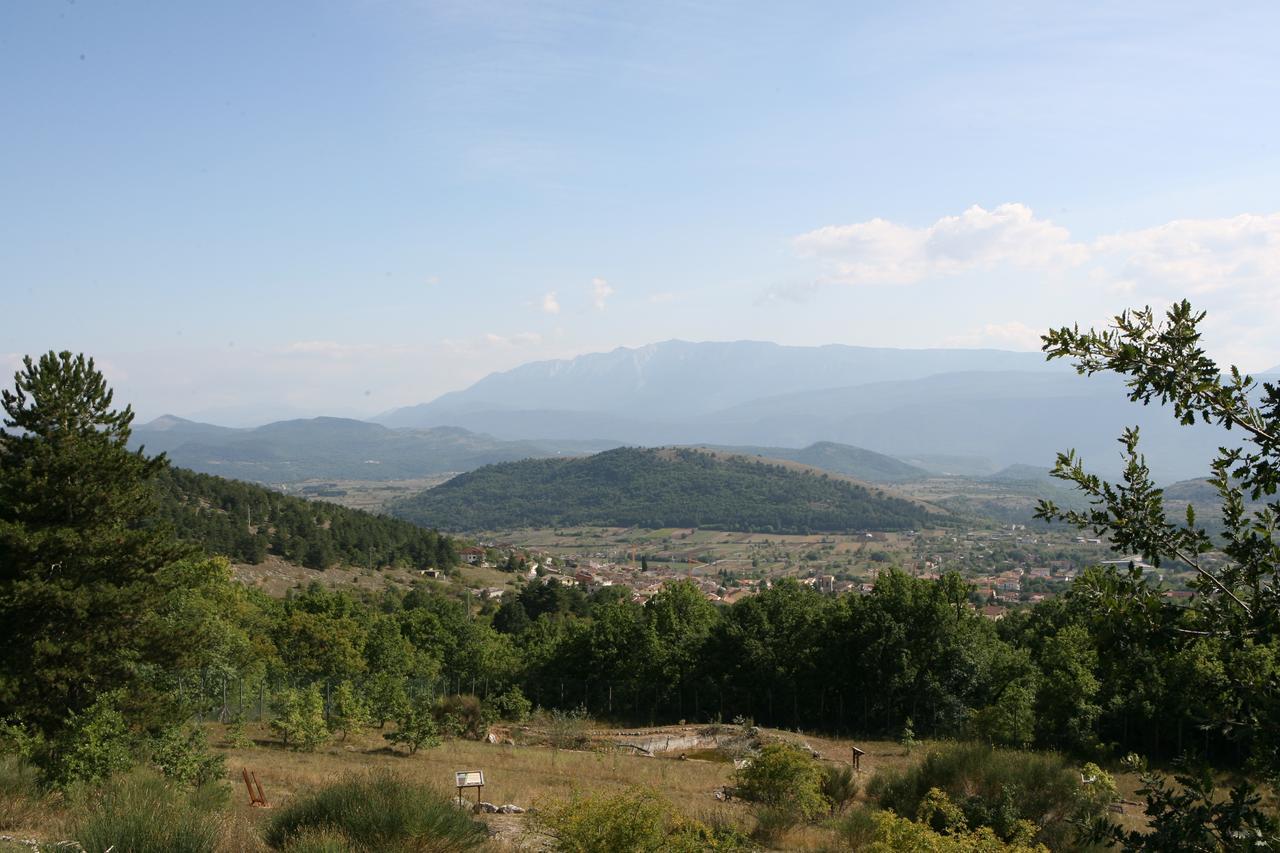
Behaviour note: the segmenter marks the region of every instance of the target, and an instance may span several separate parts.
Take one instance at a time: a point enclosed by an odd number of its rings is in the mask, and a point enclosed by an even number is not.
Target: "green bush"
[[[253,740],[248,736],[246,719],[243,713],[238,713],[226,727],[225,736],[226,745],[234,749],[245,749],[253,746]]]
[[[100,695],[91,706],[79,713],[70,713],[62,730],[41,756],[47,782],[59,787],[65,787],[79,783],[93,785],[105,780],[114,773],[125,770],[133,765],[132,740],[124,718],[117,707],[120,697],[117,692]]]
[[[822,793],[824,774],[820,765],[805,751],[786,743],[778,742],[765,745],[748,765],[735,772],[735,785],[738,796],[749,801],[760,803],[773,809],[788,811],[801,818],[810,820],[828,811],[831,805]]]
[[[214,804],[218,798],[207,796],[205,791],[187,792],[149,769],[141,769],[112,779],[93,800],[84,814],[73,822],[71,836],[91,853],[110,850],[134,853],[209,853],[217,848],[221,816]]]
[[[585,795],[578,793],[566,801],[539,804],[532,818],[535,825],[553,841],[554,849],[563,853],[701,853],[705,851],[736,851],[749,849],[746,839],[725,825],[713,827],[679,814],[668,800],[651,788],[633,787],[620,792]]]
[[[857,793],[858,783],[851,767],[836,765],[830,765],[823,768],[823,775],[821,785],[821,792],[824,798],[828,801],[833,812],[842,812],[847,805],[853,800]]]
[[[270,723],[270,728],[280,736],[285,746],[305,751],[313,751],[329,739],[329,732],[324,716],[324,701],[317,684],[304,689],[285,689],[276,699],[273,705],[274,716]]]
[[[371,724],[372,711],[365,696],[358,692],[350,681],[342,681],[334,691],[332,699],[332,719],[330,727],[333,732],[341,732],[341,738],[344,742],[350,734],[358,734]]]
[[[452,805],[449,797],[428,786],[407,781],[391,773],[375,772],[368,775],[352,776],[292,800],[275,814],[266,833],[267,842],[277,849],[319,851],[334,849],[331,836],[341,836],[347,846],[341,849],[361,851],[429,851],[441,853],[471,849],[487,837],[486,828]]]
[[[435,721],[434,710],[426,696],[417,697],[403,708],[396,721],[396,729],[382,736],[391,743],[404,745],[412,756],[420,748],[432,748],[440,745],[439,729]]]
[[[1072,820],[1081,817],[1082,796],[1079,772],[1057,754],[991,748],[985,745],[965,743],[931,749],[919,763],[902,771],[879,771],[870,782],[867,790],[882,806],[908,818],[915,817],[932,789],[936,789],[962,810],[969,828],[991,827],[1004,840],[1017,839],[1023,827],[1020,821],[1030,821],[1038,829],[1037,840],[1056,848],[1070,844],[1075,836]]]
[[[528,719],[532,711],[532,704],[524,695],[518,686],[514,686],[492,700],[491,705],[499,719],[515,722],[522,722]]]
[[[164,776],[191,787],[197,787],[217,781],[225,776],[225,755],[210,753],[205,731],[199,727],[193,727],[186,731],[177,725],[165,730],[157,740],[152,756],[152,762]]]

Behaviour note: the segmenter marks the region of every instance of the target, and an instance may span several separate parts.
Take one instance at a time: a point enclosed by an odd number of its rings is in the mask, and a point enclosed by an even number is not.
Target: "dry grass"
[[[208,725],[211,746],[227,754],[227,769],[232,781],[231,809],[223,824],[222,850],[265,850],[260,835],[274,809],[250,808],[240,777],[241,767],[255,771],[273,808],[281,806],[295,796],[355,772],[385,768],[453,795],[454,771],[482,769],[487,780],[482,799],[497,804],[512,803],[525,807],[569,796],[575,788],[591,792],[617,790],[633,785],[648,785],[665,794],[681,812],[704,821],[710,817],[748,831],[754,824],[749,806],[740,802],[719,803],[714,792],[731,781],[733,766],[722,761],[635,756],[623,751],[555,750],[545,746],[483,743],[455,740],[412,756],[391,751],[377,730],[327,745],[314,753],[286,751],[270,738],[264,725],[247,727],[256,745],[243,749],[227,748],[222,725]],[[862,748],[859,800],[865,800],[865,784],[878,769],[900,769],[918,760],[930,746],[924,741],[910,752],[892,741],[865,741],[768,730],[765,735],[807,745],[828,761],[848,764],[852,744]],[[56,840],[62,839],[68,811],[56,798],[45,798],[30,820],[0,834]],[[522,817],[484,816],[498,836],[489,846],[494,850],[538,849],[536,840],[526,836]],[[834,850],[832,830],[820,825],[801,825],[786,833],[778,845],[785,850]],[[1132,801],[1139,780],[1124,773],[1115,776],[1122,796]],[[1141,808],[1132,806],[1116,817],[1127,827],[1141,826]],[[597,739],[627,740],[637,732],[596,730]],[[693,726],[643,730],[676,735],[698,731]],[[475,789],[466,792],[467,799],[475,798]]]

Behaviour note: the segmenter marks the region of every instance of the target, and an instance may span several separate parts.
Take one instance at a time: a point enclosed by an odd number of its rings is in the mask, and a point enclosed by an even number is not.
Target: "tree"
[[[371,712],[368,701],[356,689],[350,681],[342,681],[334,691],[332,698],[332,717],[330,727],[334,732],[341,732],[341,740],[345,741],[350,734],[358,734],[370,725],[371,719]]]
[[[440,744],[439,730],[435,721],[431,699],[424,693],[420,693],[404,706],[396,721],[397,725],[395,730],[384,734],[384,738],[394,744],[403,744],[411,755],[421,748],[432,748]]]
[[[1060,520],[1107,537],[1116,552],[1137,554],[1154,567],[1176,561],[1195,571],[1197,597],[1188,608],[1175,607],[1159,598],[1159,590],[1136,562],[1126,571],[1095,572],[1084,590],[1099,608],[1135,626],[1135,632],[1163,637],[1175,654],[1207,638],[1217,641],[1217,653],[1225,660],[1264,663],[1260,666],[1238,666],[1238,675],[1221,687],[1213,726],[1232,735],[1258,770],[1275,779],[1280,773],[1280,682],[1273,666],[1280,643],[1280,599],[1277,574],[1280,550],[1274,534],[1280,519],[1280,386],[1256,382],[1233,366],[1224,373],[1199,344],[1204,316],[1185,300],[1170,307],[1160,320],[1149,307],[1123,312],[1103,331],[1062,327],[1046,334],[1043,347],[1049,358],[1071,358],[1082,376],[1110,370],[1127,377],[1128,396],[1133,402],[1168,404],[1181,425],[1214,424],[1244,436],[1239,446],[1223,446],[1210,464],[1211,482],[1221,503],[1222,534],[1210,535],[1189,505],[1182,521],[1168,518],[1161,489],[1154,485],[1134,427],[1120,436],[1126,463],[1121,483],[1113,484],[1089,473],[1074,451],[1059,454],[1053,475],[1075,484],[1090,502],[1084,511],[1065,511],[1050,501],[1041,501],[1036,515],[1045,520]],[[1162,837],[1186,837],[1185,815],[1201,825],[1211,821],[1215,833],[1254,832],[1246,806],[1254,796],[1246,782],[1235,788],[1225,817],[1214,810],[1211,787],[1182,780],[1188,800],[1177,800],[1156,779],[1146,787],[1152,831],[1123,838],[1128,849],[1160,849]]]
[[[324,701],[318,685],[314,684],[307,688],[300,689],[290,688],[283,691],[277,698],[273,707],[275,715],[270,722],[270,728],[281,736],[284,746],[308,752],[312,751],[329,739],[329,731],[324,718]]]
[[[163,455],[151,458],[127,448],[133,411],[113,409],[113,395],[91,358],[49,352],[35,361],[28,356],[16,376],[14,390],[0,393],[7,430],[0,430],[0,619],[6,639],[0,646],[0,716],[19,716],[49,735],[57,732],[69,715],[89,709],[99,694],[120,688],[125,715],[154,722],[174,707],[158,685],[160,670],[199,639],[181,625],[148,618],[189,574],[165,572],[167,567],[193,552],[154,522],[153,477],[167,465]]]

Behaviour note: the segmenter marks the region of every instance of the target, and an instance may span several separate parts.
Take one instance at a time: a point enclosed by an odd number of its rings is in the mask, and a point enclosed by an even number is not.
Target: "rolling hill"
[[[456,531],[575,525],[714,528],[782,533],[907,529],[922,524],[929,512],[921,506],[840,478],[761,459],[688,448],[664,449],[619,448],[584,458],[527,460],[484,467],[390,506],[391,513],[412,522],[429,522]]]
[[[343,418],[319,418],[276,422],[252,429],[233,429],[166,416],[134,428],[131,447],[145,446],[148,452],[166,452],[173,464],[204,473],[261,483],[289,483],[312,479],[395,480],[469,470],[492,463],[528,458],[593,452],[617,445],[611,442],[575,441],[504,441],[456,427],[425,429],[391,429],[379,424]]]

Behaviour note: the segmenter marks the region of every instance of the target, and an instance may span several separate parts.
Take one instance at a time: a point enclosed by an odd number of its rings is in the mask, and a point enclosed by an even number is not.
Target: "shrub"
[[[532,711],[532,704],[524,695],[518,686],[514,686],[495,698],[491,702],[492,707],[499,719],[515,722],[522,722],[528,719]]]
[[[226,745],[234,749],[243,749],[253,746],[253,742],[248,735],[246,720],[242,712],[234,717],[225,730],[225,737]]]
[[[808,821],[829,810],[830,804],[822,794],[823,770],[809,754],[792,745],[780,742],[765,745],[748,765],[736,771],[735,780],[738,796],[777,809],[788,811]]]
[[[471,849],[488,837],[485,827],[454,806],[449,797],[428,786],[407,781],[391,773],[375,772],[361,776],[352,776],[292,800],[274,816],[266,833],[267,841],[278,849],[316,851],[336,849],[364,851],[429,851],[441,853]],[[340,837],[347,846],[337,848],[333,846],[334,836]]]
[[[42,757],[47,780],[58,787],[66,787],[76,783],[95,784],[104,780],[112,774],[129,768],[133,763],[130,735],[124,718],[116,707],[121,695],[113,692],[99,696],[91,706],[79,713],[70,712],[64,727],[55,740],[43,753]]]
[[[546,719],[546,728],[550,745],[554,748],[564,748],[569,749],[580,748],[589,742],[589,719],[585,707],[581,706],[568,712],[557,709],[552,710]]]
[[[341,732],[341,738],[344,742],[350,734],[358,734],[371,724],[371,710],[364,696],[358,693],[350,681],[342,681],[334,691],[332,698],[332,718],[330,727],[333,732]]]
[[[214,754],[209,751],[207,737],[202,728],[194,727],[186,731],[176,725],[165,730],[157,740],[151,760],[163,776],[190,787],[197,787],[217,781],[225,776],[225,757],[220,754]]]
[[[751,833],[752,840],[767,848],[776,848],[780,846],[785,835],[799,823],[799,816],[793,809],[770,806],[761,806],[754,811],[755,825]]]
[[[312,751],[329,739],[329,731],[324,718],[324,702],[317,684],[304,689],[287,689],[278,695],[273,705],[274,716],[270,723],[270,728],[280,736],[285,746],[305,751]]]
[[[923,824],[882,811],[855,813],[861,835],[869,823],[870,839],[850,848],[871,853],[899,853],[904,850],[919,853],[1049,853],[1048,848],[1019,841],[1007,843],[997,838],[991,829],[984,827],[974,832],[961,830],[951,834],[942,834]]]
[[[901,771],[878,771],[867,788],[883,807],[910,818],[916,815],[931,789],[938,789],[963,811],[969,828],[991,827],[1004,840],[1016,839],[1024,827],[1019,821],[1029,821],[1037,827],[1037,839],[1055,848],[1069,844],[1075,834],[1070,821],[1081,816],[1081,788],[1078,772],[1057,754],[998,749],[979,744],[955,744],[930,750],[918,764]]]
[[[735,831],[723,825],[712,827],[677,813],[671,803],[654,789],[633,787],[616,793],[585,795],[576,792],[569,801],[539,804],[533,819],[534,824],[553,841],[555,850],[565,853],[691,853],[705,851],[735,851],[749,849],[746,840]]]
[[[388,673],[378,673],[368,683],[368,689],[371,717],[381,729],[388,720],[394,720],[401,716],[410,704],[404,677]]]
[[[470,694],[456,694],[440,698],[434,710],[436,721],[444,731],[451,735],[463,737],[474,740],[482,740],[487,733],[490,720],[490,716],[478,697]]]
[[[72,825],[72,837],[91,853],[108,850],[143,853],[210,853],[218,847],[220,816],[198,792],[186,792],[152,771],[144,769],[113,778],[95,799],[85,814]]]
[[[405,707],[396,721],[396,729],[383,735],[386,740],[393,744],[403,744],[411,755],[421,748],[433,748],[440,744],[439,732],[430,702],[426,695],[421,695]]]
[[[823,796],[829,803],[833,812],[842,812],[849,802],[853,800],[857,793],[858,783],[851,767],[836,765],[830,765],[823,768],[823,775],[820,789]]]

